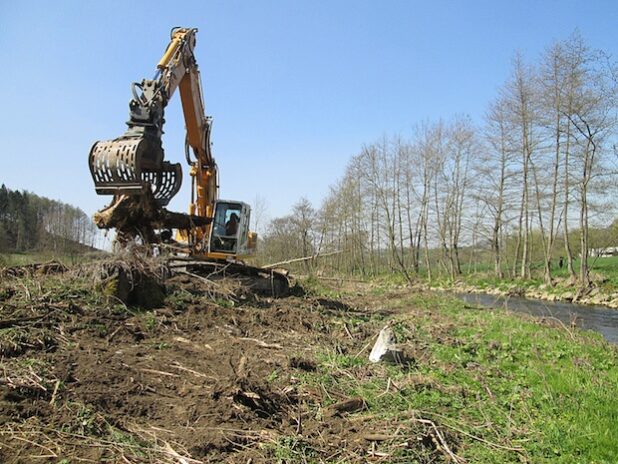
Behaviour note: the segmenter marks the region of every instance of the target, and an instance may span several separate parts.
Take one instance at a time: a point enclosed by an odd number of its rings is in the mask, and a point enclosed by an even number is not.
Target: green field
[[[618,463],[618,349],[604,341],[598,334],[540,324],[529,318],[503,312],[473,309],[458,300],[430,294],[392,293],[379,286],[372,291],[390,308],[397,308],[402,312],[394,318],[398,341],[410,351],[413,361],[408,367],[392,366],[374,367],[363,357],[342,355],[332,352],[323,354],[318,373],[305,375],[304,381],[314,386],[323,385],[330,391],[364,398],[373,414],[392,424],[409,424],[413,414],[438,423],[451,435],[456,453],[467,462],[482,463],[514,462],[591,463]],[[418,456],[400,448],[388,462],[420,462]],[[349,320],[350,327],[363,321]]]

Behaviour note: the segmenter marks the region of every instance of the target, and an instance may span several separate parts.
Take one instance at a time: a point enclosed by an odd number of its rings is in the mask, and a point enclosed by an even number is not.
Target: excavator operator
[[[228,236],[235,236],[237,232],[238,228],[239,217],[236,213],[232,213],[229,220],[227,222],[225,226],[225,234]]]

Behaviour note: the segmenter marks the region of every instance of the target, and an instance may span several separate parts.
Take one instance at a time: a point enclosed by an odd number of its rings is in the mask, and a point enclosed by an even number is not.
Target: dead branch
[[[462,458],[454,453],[450,448],[444,437],[441,433],[438,428],[434,422],[428,419],[415,418],[414,420],[419,423],[425,424],[430,426],[434,433],[440,448],[442,449],[449,459],[455,463],[466,463],[465,459]]]
[[[0,320],[0,329],[9,328],[13,326],[31,322],[40,320],[48,316],[50,314],[45,314],[45,315],[30,317],[4,320]]]
[[[525,451],[523,448],[510,447],[508,446],[498,444],[469,433],[465,431],[460,428],[456,427],[445,422],[442,422],[442,425],[466,436],[472,439],[476,440],[489,446],[494,448],[499,449],[521,453]],[[426,411],[423,414],[427,413],[442,417],[439,414]]]
[[[141,371],[144,372],[156,374],[166,376],[179,378],[181,376],[180,375],[163,371],[153,369],[143,368],[142,367]]]
[[[277,349],[283,349],[282,345],[276,344],[270,344],[258,339],[246,337],[242,337],[244,338],[240,338],[240,340],[247,341],[251,341],[257,344],[258,346],[266,348]]]
[[[175,362],[170,366],[176,369],[190,373],[196,376],[196,377],[207,378],[217,380],[219,379],[216,377],[207,375],[189,368],[182,366],[179,362]]]
[[[320,257],[325,257],[342,253],[342,250],[321,254],[316,254],[309,256],[287,260],[262,266],[263,269],[268,269],[275,268],[282,265],[289,264],[297,262],[301,262],[310,260],[314,260]]]
[[[30,379],[30,383],[23,381],[16,381],[7,377],[5,378],[0,378],[0,385],[5,385],[12,389],[21,389],[41,393],[47,393],[48,390],[42,385],[34,380]]]

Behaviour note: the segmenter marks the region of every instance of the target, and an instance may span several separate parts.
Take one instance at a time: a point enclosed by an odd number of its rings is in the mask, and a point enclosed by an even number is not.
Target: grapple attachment
[[[120,194],[137,195],[149,187],[159,205],[166,206],[180,188],[182,180],[182,172],[180,164],[173,164],[163,161],[163,151],[159,143],[143,136],[128,137],[124,136],[110,141],[100,141],[94,144],[89,155],[89,166],[95,185],[96,192],[101,195],[115,195]]]

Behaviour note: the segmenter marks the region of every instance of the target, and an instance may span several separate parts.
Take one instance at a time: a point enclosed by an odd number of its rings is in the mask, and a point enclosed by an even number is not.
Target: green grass
[[[414,309],[411,313],[398,316],[395,331],[399,340],[409,346],[416,360],[408,367],[368,363],[366,358],[326,351],[317,357],[318,371],[303,374],[301,381],[309,387],[323,387],[335,398],[361,396],[367,403],[368,411],[361,413],[381,419],[395,429],[398,424],[413,429],[415,416],[432,420],[450,437],[457,454],[474,463],[518,462],[585,463],[618,463],[618,350],[596,334],[577,332],[572,335],[566,330],[544,326],[527,319],[498,311],[481,311],[467,308],[459,301],[431,295],[414,295],[390,301],[390,305]],[[392,450],[393,462],[421,462],[427,458],[421,449],[396,447]],[[320,406],[325,407],[334,400],[327,400]]]
[[[588,264],[592,273],[598,273],[608,280],[604,283],[604,287],[614,290],[618,290],[618,256],[612,256],[614,257],[592,258],[588,258]],[[554,276],[564,278],[568,277],[568,271],[566,265],[561,269],[554,269]],[[580,260],[575,259],[574,263],[575,272],[579,272]]]
[[[618,385],[618,370],[614,369],[617,359],[615,349],[610,349],[596,337],[592,337],[592,343],[571,340],[565,332],[540,327],[532,323],[494,313],[476,313],[453,311],[452,307],[446,306],[445,310],[459,321],[453,335],[464,342],[458,345],[442,344],[434,348],[437,360],[455,367],[453,372],[438,377],[446,384],[455,382],[483,400],[474,409],[462,408],[462,413],[477,421],[486,416],[491,418],[499,429],[508,428],[511,421],[524,432],[520,438],[522,444],[536,460],[549,459],[553,462],[614,462],[618,457],[618,398],[614,393]],[[482,391],[485,387],[494,394],[494,398]],[[522,441],[536,436],[532,443]]]
[[[56,253],[48,251],[28,251],[17,253],[0,253],[0,267],[22,266],[31,264],[48,262],[54,260],[59,261],[67,265],[72,265],[86,262],[94,260],[104,256],[105,252],[101,251],[96,251],[84,253]]]
[[[47,253],[33,252],[25,252],[23,253],[0,253],[0,266],[18,266],[49,261],[53,259],[52,255]]]
[[[495,276],[493,271],[470,273],[464,272],[455,282],[448,276],[437,276],[432,280],[431,285],[438,288],[449,288],[456,287],[461,283],[483,291],[489,291],[495,289],[505,293],[526,295],[536,298],[553,298],[570,300],[580,289],[578,275],[575,281],[570,280],[566,264],[560,270],[555,262],[552,270],[553,286],[545,285],[543,277],[543,270],[539,262],[532,266],[532,278],[528,279],[510,278],[506,277],[501,279]],[[613,300],[618,292],[618,257],[594,258],[589,259],[590,274],[593,285],[591,289],[596,291],[590,295],[592,304],[606,304]],[[579,273],[580,260],[574,260],[575,272]]]
[[[326,285],[318,278],[311,276],[302,281],[302,289],[309,294],[323,297],[328,298],[333,298],[335,299],[341,297],[341,292],[333,289],[327,285]]]
[[[279,438],[274,446],[274,456],[277,464],[300,463],[319,463],[318,459],[319,453],[308,444],[297,436],[284,436]]]

